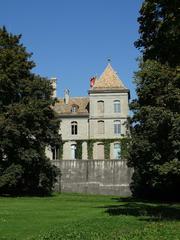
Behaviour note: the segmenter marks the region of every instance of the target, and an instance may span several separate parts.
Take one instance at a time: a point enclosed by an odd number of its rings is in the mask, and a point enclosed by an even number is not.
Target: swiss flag
[[[92,88],[94,85],[96,78],[94,77],[93,76],[90,80],[90,87]]]

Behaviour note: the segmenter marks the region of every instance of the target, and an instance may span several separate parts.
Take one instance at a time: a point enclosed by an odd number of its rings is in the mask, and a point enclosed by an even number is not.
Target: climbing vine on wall
[[[127,159],[129,151],[130,142],[130,138],[124,138],[120,140],[121,146],[121,155],[123,159]]]
[[[82,146],[83,142],[86,142],[87,144],[87,152],[88,158],[89,160],[93,159],[93,151],[94,143],[99,142],[103,143],[104,145],[104,158],[106,159],[110,159],[110,149],[111,143],[119,142],[121,146],[121,159],[127,159],[130,140],[129,138],[124,138],[120,139],[100,139],[82,140],[76,140],[76,159],[82,159]],[[62,159],[63,153],[63,143],[64,145],[65,141],[63,141],[59,149],[59,159]]]
[[[63,155],[63,146],[64,142],[61,142],[61,144],[59,144],[58,149],[59,150],[58,155],[58,159],[62,159]]]
[[[82,146],[83,140],[76,140],[76,157],[75,155],[76,159],[82,159]]]
[[[110,159],[110,145],[112,141],[108,139],[103,140],[102,141],[104,144],[104,155],[105,159]]]
[[[94,140],[87,140],[87,147],[88,159],[93,159],[93,152]]]
[[[98,139],[88,140],[84,140],[87,142],[88,154],[88,159],[93,159],[93,149],[94,143],[98,142],[102,142],[104,145],[104,155],[105,159],[110,159],[110,149],[111,143],[118,142],[121,144],[121,159],[126,159],[128,154],[128,149],[130,141],[130,139],[128,138],[123,138],[121,139]]]

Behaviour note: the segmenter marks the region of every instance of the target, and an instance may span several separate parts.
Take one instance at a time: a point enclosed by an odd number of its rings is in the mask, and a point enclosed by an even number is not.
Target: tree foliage
[[[140,61],[139,70],[135,75],[136,90],[138,99],[133,100],[130,107],[134,114],[131,120],[132,136],[132,143],[129,155],[129,165],[135,168],[131,188],[135,196],[170,198],[180,198],[178,191],[180,183],[180,91],[180,49],[178,45],[180,41],[180,2],[175,0],[145,0],[140,11],[140,16],[138,20],[140,24],[140,39],[135,43],[137,47],[142,49],[143,55]]]
[[[173,66],[179,65],[180,61],[180,50],[179,46],[180,38],[180,4],[179,0],[145,0],[140,10],[140,16],[138,19],[140,26],[139,28],[140,38],[136,41],[135,46],[141,49],[143,53],[144,60],[151,59],[157,60],[164,64],[167,63]]]
[[[47,194],[51,192],[55,179],[57,171],[50,163],[45,154],[45,147],[48,145],[53,145],[58,143],[60,139],[58,133],[59,125],[52,107],[56,100],[52,98],[52,86],[48,80],[32,73],[32,69],[36,64],[30,60],[31,56],[26,50],[26,48],[20,43],[21,35],[16,35],[10,34],[4,27],[0,29],[0,194]]]

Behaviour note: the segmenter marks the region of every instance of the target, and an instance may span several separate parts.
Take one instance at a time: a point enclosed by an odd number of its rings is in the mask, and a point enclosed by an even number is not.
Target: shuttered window
[[[104,121],[98,121],[98,134],[104,134]]]
[[[97,102],[98,106],[98,113],[104,113],[104,101],[101,101],[101,100]]]

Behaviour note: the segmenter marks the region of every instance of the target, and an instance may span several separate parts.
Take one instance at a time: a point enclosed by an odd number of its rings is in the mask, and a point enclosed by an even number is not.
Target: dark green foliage
[[[105,160],[110,159],[110,145],[112,141],[108,139],[105,139],[104,142],[104,158],[107,159]]]
[[[132,143],[129,156],[129,165],[134,168],[133,181],[131,187],[134,195],[143,197],[164,198],[176,198],[180,199],[180,195],[178,190],[180,185],[180,62],[179,45],[180,30],[179,26],[180,22],[179,14],[180,8],[180,1],[150,0],[145,0],[141,10],[141,15],[139,19],[140,25],[140,38],[135,44],[143,49],[143,59],[140,63],[140,69],[135,75],[135,81],[137,88],[137,93],[138,99],[132,101],[130,108],[134,113],[131,123],[132,131]]]
[[[143,53],[144,60],[151,59],[157,60],[164,64],[168,63],[172,66],[177,66],[180,62],[180,50],[179,46],[180,40],[180,0],[145,0],[140,11],[140,17],[137,19],[140,25],[139,30],[140,36],[139,40],[135,43],[136,47],[142,49]]]
[[[58,153],[58,159],[62,159],[63,153],[63,146],[64,142],[61,141],[59,145],[58,144],[58,148],[59,152],[58,151],[59,155]]]
[[[87,141],[88,155],[88,159],[91,160],[93,159],[93,151],[94,141],[93,140],[89,140]]]
[[[141,65],[141,70],[136,75],[137,90],[138,100],[134,100],[131,105],[131,109],[134,113],[132,120],[132,144],[130,152],[129,163],[135,170],[133,178],[132,190],[134,194],[140,196],[144,195],[150,197],[179,197],[178,192],[180,181],[180,130],[179,126],[180,120],[180,111],[179,106],[180,98],[179,89],[176,84],[177,75],[176,70],[166,66],[166,67],[155,61],[148,60]]]
[[[121,153],[122,159],[126,159],[127,160],[129,152],[129,148],[131,140],[130,142],[130,138],[124,138],[120,140],[121,146]]]
[[[0,194],[46,194],[51,192],[56,175],[56,171],[44,154],[46,145],[56,145],[59,141],[59,137],[58,133],[59,125],[51,106],[56,102],[52,97],[52,88],[50,83],[47,79],[34,75],[31,71],[35,64],[30,60],[31,54],[27,53],[25,48],[20,42],[21,36],[12,35],[7,32],[5,28],[0,29]]]
[[[83,140],[76,140],[76,154],[75,158],[78,159],[82,159],[82,146]]]

